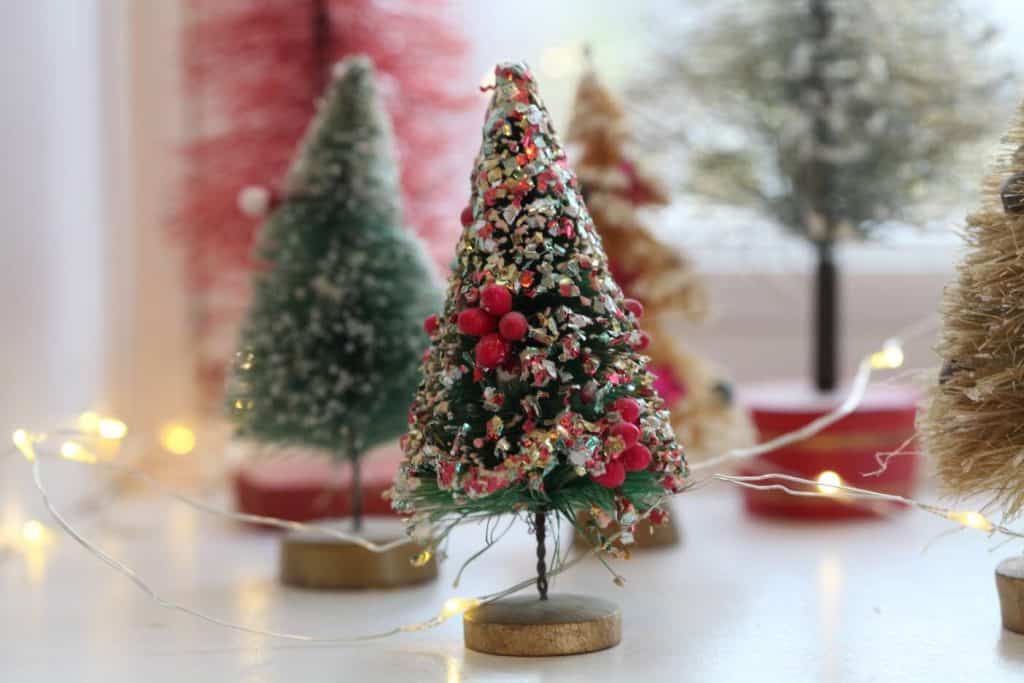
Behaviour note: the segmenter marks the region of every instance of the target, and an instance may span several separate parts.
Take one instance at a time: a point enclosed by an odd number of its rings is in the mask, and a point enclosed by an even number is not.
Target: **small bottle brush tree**
[[[831,391],[839,382],[840,298],[834,247],[844,237],[866,237],[892,221],[909,218],[925,197],[956,196],[957,192],[938,192],[940,181],[956,180],[955,163],[967,143],[974,143],[990,128],[992,95],[1008,80],[986,63],[985,54],[992,32],[959,11],[955,0],[750,0],[738,11],[728,11],[680,37],[675,35],[651,77],[637,84],[637,101],[671,109],[674,118],[660,116],[651,145],[662,149],[673,134],[693,148],[690,190],[713,200],[757,210],[808,241],[816,253],[813,373],[818,390]],[[687,130],[672,130],[672,120],[684,122]],[[686,111],[696,104],[706,106],[706,113]]]
[[[352,464],[353,519],[357,530],[361,522],[359,462],[366,450],[403,433],[408,401],[416,385],[418,360],[428,341],[421,328],[423,317],[438,304],[429,264],[421,245],[402,227],[398,183],[389,124],[377,98],[372,66],[363,58],[352,58],[340,64],[300,147],[285,183],[284,196],[264,223],[257,255],[262,264],[254,276],[254,298],[240,333],[239,349],[227,393],[227,406],[239,437],[271,444],[309,446]]]
[[[466,62],[468,46],[442,0],[182,0],[184,104],[190,135],[184,148],[181,191],[169,230],[183,246],[196,335],[198,379],[204,404],[219,407],[239,322],[251,293],[246,285],[254,265],[251,258],[261,220],[259,208],[280,189],[274,182],[283,177],[329,78],[332,65],[348,56],[367,55],[375,64],[379,82],[386,84],[383,99],[395,132],[406,226],[422,237],[439,265],[445,266],[459,226],[448,219],[463,201],[458,170],[470,147],[466,143],[477,98],[460,90],[457,77]],[[246,192],[238,209],[239,190],[252,185],[268,187]],[[423,78],[423,64],[430,64],[431,78]]]
[[[530,515],[538,544],[538,592],[546,599],[545,536],[549,515],[575,523],[577,511],[588,510],[628,531],[643,515],[660,518],[657,506],[666,494],[684,489],[687,467],[643,352],[650,340],[638,326],[642,307],[625,298],[609,272],[608,261],[528,68],[518,62],[496,67],[496,84],[484,125],[483,142],[477,161],[443,313],[426,320],[432,344],[423,366],[423,377],[411,409],[403,462],[392,493],[395,508],[423,524],[513,513]]]
[[[649,228],[642,211],[667,205],[671,197],[659,179],[649,174],[627,149],[631,139],[626,113],[620,101],[599,78],[588,56],[588,65],[578,85],[567,139],[578,146],[577,169],[584,199],[610,258],[612,272],[625,293],[643,303],[645,326],[652,338],[650,368],[657,378],[655,386],[669,408],[676,434],[685,443],[689,456],[719,453],[732,448],[747,445],[753,440],[753,429],[746,414],[734,401],[730,383],[714,374],[700,358],[681,347],[667,326],[673,317],[701,323],[708,309],[708,296],[692,262],[685,254],[661,241]]]
[[[950,492],[960,496],[982,495],[1014,517],[1024,510],[1024,444],[1024,361],[1021,354],[1021,330],[1024,323],[1024,260],[1020,248],[1024,219],[1024,106],[1004,141],[1008,146],[985,183],[983,207],[969,218],[965,233],[968,249],[958,269],[958,279],[945,290],[942,309],[943,327],[938,348],[943,364],[939,380],[919,424],[927,451],[934,458],[940,478]]]

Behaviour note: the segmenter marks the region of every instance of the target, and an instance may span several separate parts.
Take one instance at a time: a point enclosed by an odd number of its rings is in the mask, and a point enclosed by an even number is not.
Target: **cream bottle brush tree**
[[[956,280],[945,289],[942,306],[943,325],[937,350],[944,364],[919,423],[927,452],[936,462],[938,474],[949,492],[962,497],[981,496],[1013,517],[1024,510],[1024,431],[1024,360],[1021,355],[1021,330],[1024,325],[1024,261],[1020,249],[1024,218],[1024,105],[1004,141],[1006,149],[985,181],[982,207],[968,218],[965,236],[968,250],[960,263]]]
[[[692,457],[710,456],[753,443],[753,428],[745,411],[736,403],[732,384],[679,342],[670,324],[681,319],[696,323],[704,321],[708,310],[708,294],[692,260],[684,253],[663,242],[650,228],[642,209],[669,205],[670,195],[660,179],[649,172],[630,150],[631,131],[624,106],[597,74],[588,51],[586,67],[577,87],[567,139],[576,146],[573,154],[585,201],[610,259],[610,268],[626,294],[639,300],[644,309],[645,326],[651,336],[649,369],[658,377],[655,386],[671,413],[673,427]]]

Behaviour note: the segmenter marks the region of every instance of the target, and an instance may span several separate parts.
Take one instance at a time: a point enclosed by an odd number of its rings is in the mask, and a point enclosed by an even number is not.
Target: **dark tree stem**
[[[361,483],[362,478],[361,467],[361,458],[357,457],[350,458],[352,472],[351,483],[351,511],[353,526],[353,530],[357,532],[361,531],[363,526],[363,493]]]
[[[832,204],[833,187],[832,168],[816,154],[814,159],[807,165],[802,183],[805,205],[810,210],[817,225],[811,236],[815,241],[817,260],[814,287],[813,356],[815,387],[822,392],[833,391],[838,384],[839,348],[839,291],[837,267],[834,258],[834,242],[838,222]],[[824,71],[825,63],[824,56],[833,25],[833,13],[828,0],[809,0],[812,36],[818,50],[805,86],[813,96],[810,100],[814,109],[813,143],[815,148],[827,147],[833,143],[833,137],[827,120],[832,97]]]
[[[546,550],[545,546],[546,528],[546,514],[544,511],[535,513],[534,522],[534,526],[537,543],[537,588],[540,600],[547,600],[548,595],[548,583],[546,561]]]
[[[312,84],[314,89],[313,98],[319,97],[326,87],[330,67],[331,27],[327,5],[327,0],[312,0],[312,47],[313,55],[312,64],[314,70]]]
[[[817,243],[817,262],[815,283],[814,326],[814,372],[816,388],[823,393],[835,389],[838,383],[839,331],[839,287],[837,270],[833,255],[833,244],[829,241]]]

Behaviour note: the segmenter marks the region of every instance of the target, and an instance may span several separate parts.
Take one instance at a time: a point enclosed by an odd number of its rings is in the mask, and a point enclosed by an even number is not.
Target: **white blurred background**
[[[175,2],[133,0],[0,0],[0,55],[5,103],[0,112],[0,149],[4,150],[0,191],[0,315],[4,332],[0,346],[0,427],[50,421],[94,406],[146,421],[145,411],[183,417],[193,410],[179,251],[164,240],[162,230],[173,192],[174,146],[183,126],[177,36],[182,16]],[[672,210],[658,225],[668,239],[693,251],[712,288],[717,315],[707,328],[682,331],[695,347],[744,381],[803,373],[808,339],[808,260],[805,246],[757,225],[741,226],[742,239],[722,240],[723,225],[687,210]],[[555,121],[564,122],[579,67],[579,47],[586,41],[596,46],[598,64],[613,86],[621,86],[650,55],[646,28],[657,13],[696,12],[697,2],[590,0],[489,3],[461,0],[451,8],[472,40],[470,88],[500,59],[524,58],[535,67]],[[948,233],[923,237],[911,235],[879,245],[845,247],[846,366],[887,336],[933,312],[955,258],[959,213],[948,216]],[[1019,0],[975,0],[970,4],[1002,29],[1001,48],[1015,58],[1024,57],[1024,17]],[[933,364],[926,340],[908,349],[908,366],[925,369]],[[992,117],[1003,122],[1012,112],[993,110]]]

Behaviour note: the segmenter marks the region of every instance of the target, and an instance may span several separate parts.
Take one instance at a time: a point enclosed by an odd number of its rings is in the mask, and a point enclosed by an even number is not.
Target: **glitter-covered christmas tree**
[[[578,146],[579,156],[575,163],[585,201],[609,257],[613,275],[626,294],[639,300],[645,308],[644,324],[651,337],[649,368],[656,377],[655,387],[671,411],[673,425],[690,458],[716,454],[753,443],[753,428],[745,411],[736,404],[731,384],[694,353],[683,347],[672,329],[672,323],[681,320],[697,323],[704,320],[708,307],[708,295],[689,256],[662,241],[649,227],[643,210],[666,206],[671,198],[659,179],[638,162],[628,147],[632,135],[622,103],[601,80],[588,56],[587,67],[578,85],[567,139]]]
[[[475,170],[443,313],[426,321],[433,344],[423,366],[423,377],[411,410],[403,462],[392,494],[396,508],[420,523],[527,513],[538,542],[538,590],[542,601],[548,599],[544,539],[550,517],[574,523],[578,512],[588,510],[598,519],[617,522],[627,533],[644,514],[657,518],[664,495],[683,490],[688,470],[642,352],[650,341],[639,327],[640,308],[627,301],[610,273],[606,256],[528,68],[519,62],[499,65]]]
[[[422,329],[422,318],[436,307],[439,298],[432,282],[431,268],[420,243],[402,227],[397,170],[389,124],[378,100],[372,65],[364,58],[353,58],[339,64],[288,175],[281,203],[274,207],[263,227],[257,257],[263,264],[254,276],[254,297],[243,327],[226,401],[239,437],[273,445],[303,445],[352,464],[352,515],[357,530],[361,521],[359,460],[369,448],[399,436],[404,429],[407,405],[417,383],[417,367],[428,340]]]

